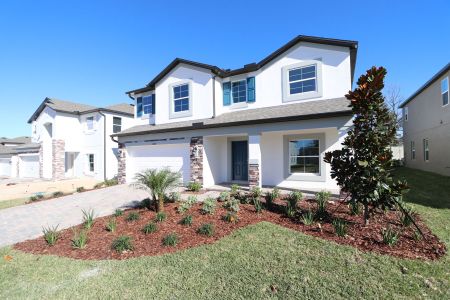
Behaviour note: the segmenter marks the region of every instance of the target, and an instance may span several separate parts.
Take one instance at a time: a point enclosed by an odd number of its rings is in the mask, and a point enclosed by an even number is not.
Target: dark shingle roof
[[[13,138],[6,138],[4,137],[0,138],[0,144],[23,144],[30,143],[31,141],[31,137],[23,136],[19,137]]]
[[[225,113],[214,118],[169,123],[157,125],[137,125],[112,136],[127,136],[156,133],[211,128],[225,127],[243,125],[289,121],[327,117],[342,115],[351,115],[351,110],[349,106],[349,101],[345,98],[337,98],[333,99],[321,100],[296,103],[277,106],[242,110]]]
[[[50,107],[56,111],[61,112],[72,114],[82,114],[99,111],[123,114],[127,115],[134,116],[134,106],[130,104],[124,103],[117,104],[105,107],[106,108],[97,107],[85,104],[77,103],[69,101],[62,100],[54,98],[49,98],[47,97],[41,104],[28,121],[28,124],[35,120],[46,106]]]

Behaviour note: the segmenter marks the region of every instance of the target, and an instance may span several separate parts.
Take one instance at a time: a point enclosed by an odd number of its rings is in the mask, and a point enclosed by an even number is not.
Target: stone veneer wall
[[[190,170],[191,172],[190,177],[191,181],[196,182],[203,184],[203,152],[204,147],[203,142],[203,136],[197,137],[192,137],[190,143]]]
[[[45,177],[43,175],[44,162],[43,151],[43,143],[40,143],[39,154],[39,177],[41,178]]]
[[[60,180],[65,178],[65,141],[63,140],[53,140],[52,143],[52,179],[55,180]]]
[[[249,178],[248,183],[249,181],[249,186],[250,188],[255,187],[259,187],[260,185],[260,173],[259,164],[249,164],[248,172]]]
[[[118,176],[117,174],[119,184],[125,184],[126,182],[126,149],[124,145],[120,143],[119,142],[118,151]]]

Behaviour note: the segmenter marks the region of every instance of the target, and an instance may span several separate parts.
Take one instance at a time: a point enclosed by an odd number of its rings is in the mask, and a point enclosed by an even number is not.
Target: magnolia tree
[[[382,92],[386,70],[382,67],[373,67],[358,79],[357,87],[354,91],[350,91],[345,97],[350,100],[350,106],[354,115],[353,125],[343,143],[343,148],[326,153],[324,161],[331,165],[331,176],[336,179],[342,190],[350,194],[351,200],[364,206],[364,222],[368,226],[370,214],[377,208],[383,209],[398,206],[401,199],[402,192],[407,189],[406,182],[394,180],[391,175],[392,161],[392,152],[390,147],[396,140],[397,123],[385,102]]]

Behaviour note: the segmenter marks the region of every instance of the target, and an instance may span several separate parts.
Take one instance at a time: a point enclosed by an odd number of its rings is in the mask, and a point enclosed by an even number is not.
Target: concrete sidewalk
[[[70,195],[55,199],[0,210],[0,247],[10,245],[22,241],[35,238],[42,235],[42,227],[59,225],[58,229],[64,229],[82,223],[82,209],[88,210],[94,209],[96,217],[108,215],[113,213],[115,209],[128,207],[149,196],[143,191],[138,191],[131,188],[126,185],[119,185],[102,189]]]

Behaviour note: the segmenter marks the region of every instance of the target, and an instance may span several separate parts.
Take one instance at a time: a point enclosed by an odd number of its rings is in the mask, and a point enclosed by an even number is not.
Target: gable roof
[[[24,136],[20,136],[22,137],[10,138],[12,139],[4,137],[0,138],[0,144],[4,145],[5,144],[23,144],[30,143],[31,141],[31,137]]]
[[[134,126],[111,136],[130,136],[166,132],[170,132],[186,130],[196,130],[200,129],[224,127],[269,123],[292,121],[308,119],[321,118],[337,116],[351,116],[352,112],[349,106],[350,102],[345,98],[337,98],[324,100],[303,102],[269,107],[250,109],[225,113],[213,118],[195,120],[152,125],[149,124]]]
[[[122,103],[114,105],[108,106],[104,108],[97,107],[85,104],[78,103],[52,98],[47,97],[44,100],[33,114],[28,121],[29,124],[36,119],[45,108],[45,107],[49,107],[58,112],[61,112],[78,115],[94,112],[100,112],[98,111],[116,113],[125,115],[134,116],[134,107],[132,104]]]
[[[300,42],[307,42],[311,43],[329,45],[346,47],[350,48],[351,78],[353,82],[354,71],[356,62],[356,58],[358,43],[357,41],[346,40],[309,36],[299,35],[257,63],[253,63],[247,64],[242,68],[231,70],[222,69],[216,66],[179,58],[175,59],[144,87],[126,92],[129,96],[132,93],[139,93],[154,90],[156,83],[166,76],[174,68],[181,63],[198,67],[210,70],[214,74],[222,78],[255,71],[260,69],[285,52]]]
[[[399,108],[403,108],[406,104],[413,100],[413,99],[427,88],[442,76],[442,75],[450,70],[450,62],[440,70],[429,80],[416,91],[402,103],[400,104]]]

